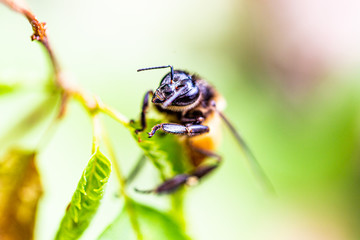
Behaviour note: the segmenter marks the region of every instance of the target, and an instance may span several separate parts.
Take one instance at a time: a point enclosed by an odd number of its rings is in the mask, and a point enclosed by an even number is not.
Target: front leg
[[[208,126],[200,125],[191,125],[185,126],[180,124],[172,123],[161,123],[163,124],[158,124],[154,126],[150,132],[148,134],[150,139],[156,132],[156,131],[161,130],[167,133],[182,135],[192,136],[201,135],[201,134],[209,132],[209,128]]]
[[[149,96],[150,94],[153,95],[153,91],[151,90],[147,92],[146,92],[145,96],[144,96],[142,108],[140,122],[141,120],[141,127],[140,129],[136,129],[135,132],[136,134],[145,130],[146,126],[146,111],[148,107],[149,103]]]

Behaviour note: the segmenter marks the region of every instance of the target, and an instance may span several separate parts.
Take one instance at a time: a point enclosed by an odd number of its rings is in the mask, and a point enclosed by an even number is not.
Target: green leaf
[[[170,134],[166,134],[160,131],[156,133],[153,137],[149,139],[147,134],[154,125],[170,121],[164,117],[164,115],[155,114],[154,118],[147,118],[147,129],[139,134],[135,134],[135,129],[140,129],[140,124],[138,121],[133,123],[129,128],[133,136],[144,153],[153,163],[158,169],[163,180],[170,179],[178,174],[182,174],[191,171],[192,167],[190,163],[189,155],[184,143],[186,137]],[[184,191],[178,190],[177,192],[170,195],[171,201],[171,208],[170,212],[173,219],[183,229],[185,225],[183,214],[183,205]],[[150,114],[155,112],[153,110]]]
[[[110,175],[111,169],[111,163],[98,149],[91,158],[86,168],[83,173],[76,190],[62,220],[55,239],[59,240],[62,239],[78,239],[89,225],[98,208],[104,192],[104,188]]]
[[[189,163],[188,157],[186,154],[186,150],[183,144],[184,139],[180,136],[173,135],[169,134],[165,134],[159,131],[153,137],[149,139],[147,132],[149,132],[153,126],[162,122],[163,122],[163,119],[147,119],[147,124],[148,128],[144,131],[138,134],[139,135],[135,134],[135,129],[139,127],[139,122],[135,122],[130,129],[139,146],[144,152],[144,153],[154,164],[159,170],[161,174],[163,179],[167,179],[172,177],[177,174],[186,172],[189,167],[188,163]]]
[[[144,240],[189,240],[190,238],[186,235],[171,217],[167,214],[156,209],[135,202],[131,202],[133,209],[136,215],[139,222],[141,232]],[[110,240],[117,239],[136,240],[136,237],[131,227],[131,224],[126,209],[123,209],[119,216],[115,219],[113,223],[108,226],[98,239],[99,240]]]

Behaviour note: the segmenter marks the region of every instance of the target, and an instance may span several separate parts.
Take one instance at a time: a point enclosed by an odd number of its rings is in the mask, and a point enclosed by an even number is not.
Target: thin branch
[[[62,91],[62,107],[59,114],[59,119],[64,115],[69,98],[72,97],[82,103],[87,110],[92,113],[96,111],[100,111],[108,115],[125,126],[128,126],[129,120],[124,116],[118,112],[114,109],[108,106],[101,102],[99,97],[87,93],[82,89],[78,87],[67,81],[66,75],[61,71],[60,67],[53,51],[49,42],[46,32],[46,23],[38,21],[35,15],[31,12],[29,8],[22,6],[14,1],[10,0],[0,0],[0,1],[13,10],[25,16],[28,20],[32,27],[34,33],[31,37],[32,40],[36,40],[40,42],[45,48],[50,58],[53,69],[55,76],[55,83],[58,88]]]
[[[97,115],[99,114],[94,114],[93,116],[92,114],[93,128],[93,138],[92,149],[92,153],[94,153],[99,149],[102,133],[103,131],[99,116]]]
[[[29,8],[22,6],[14,1],[10,0],[0,0],[3,3],[13,10],[25,16],[31,25],[33,30],[33,35],[31,36],[31,40],[36,40],[40,42],[45,48],[47,51],[51,61],[53,69],[55,74],[56,80],[55,80],[58,85],[61,85],[61,78],[59,77],[60,69],[58,62],[49,43],[49,41],[46,32],[46,23],[44,22],[40,22],[36,17],[31,11]]]
[[[105,145],[105,146],[112,160],[115,170],[115,172],[119,181],[120,187],[120,194],[126,196],[125,187],[126,189],[126,181],[124,176],[123,176],[121,168],[119,164],[118,163],[114,149],[107,132],[105,129],[102,131],[102,135]]]
[[[121,188],[120,189],[121,194],[124,196],[126,208],[128,212],[132,226],[134,230],[138,240],[142,240],[143,239],[137,219],[136,214],[132,200],[127,194],[125,190],[125,178],[122,176],[121,169],[118,163],[111,143],[103,129],[99,117],[99,112],[109,116],[126,127],[129,127],[129,119],[111,107],[103,103],[98,96],[89,94],[84,90],[67,81],[66,75],[62,72],[57,59],[52,49],[47,36],[46,29],[46,23],[38,21],[35,15],[31,12],[29,8],[20,5],[14,1],[10,0],[0,0],[0,3],[3,3],[11,9],[25,16],[31,25],[33,30],[33,35],[31,36],[31,40],[39,41],[46,50],[49,56],[55,77],[55,85],[57,89],[62,95],[60,108],[59,109],[58,118],[61,119],[65,114],[69,99],[73,98],[81,103],[86,110],[90,113],[93,123],[93,139],[92,152],[94,153],[99,147],[101,137],[103,137],[110,156],[112,160]]]
[[[108,152],[116,173],[120,186],[120,194],[124,197],[125,203],[125,208],[129,215],[130,221],[133,229],[135,233],[138,240],[142,240],[143,238],[137,218],[136,214],[131,198],[127,195],[126,190],[126,182],[125,178],[122,174],[121,168],[119,164],[113,147],[111,142],[105,129],[103,129],[102,134],[105,145]]]
[[[102,103],[99,107],[100,108],[99,110],[105,114],[109,116],[126,127],[128,127],[130,122],[129,119],[113,108]]]

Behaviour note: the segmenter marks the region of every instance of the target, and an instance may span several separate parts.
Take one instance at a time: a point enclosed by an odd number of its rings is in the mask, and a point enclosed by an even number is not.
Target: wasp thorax
[[[190,75],[189,75],[184,72],[179,71],[175,71],[173,78],[171,80],[171,73],[168,74],[163,78],[152,99],[152,102],[159,105],[164,108],[182,107],[192,105],[198,100],[200,96],[200,92],[198,87],[192,79]]]

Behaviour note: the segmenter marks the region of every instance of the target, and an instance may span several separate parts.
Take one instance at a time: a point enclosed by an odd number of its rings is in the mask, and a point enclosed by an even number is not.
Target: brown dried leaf
[[[42,193],[42,188],[39,174],[35,165],[35,152],[20,150],[11,150],[0,159],[0,240],[24,240],[33,239],[36,212],[39,199]]]

